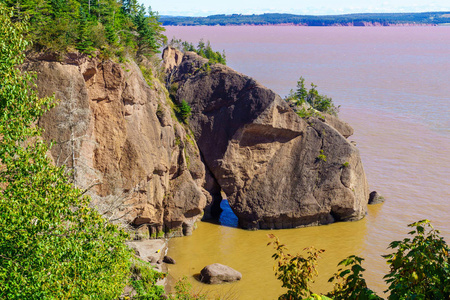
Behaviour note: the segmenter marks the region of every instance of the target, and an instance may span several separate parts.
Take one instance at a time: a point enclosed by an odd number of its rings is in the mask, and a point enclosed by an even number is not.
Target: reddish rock
[[[177,235],[190,234],[195,221],[200,218],[207,201],[206,194],[202,187],[205,177],[205,170],[196,145],[189,142],[185,128],[174,118],[163,87],[158,81],[154,80],[151,88],[145,81],[138,66],[133,62],[122,64],[70,53],[62,62],[52,60],[50,56],[36,57],[24,65],[25,69],[37,71],[37,84],[40,97],[54,94],[59,101],[58,105],[42,117],[38,124],[45,129],[43,136],[48,141],[52,140],[56,142],[50,153],[56,164],[64,164],[75,170],[73,177],[75,185],[83,189],[90,188],[88,193],[93,199],[92,205],[111,220],[119,220],[137,226],[148,224],[153,237],[169,230]]]

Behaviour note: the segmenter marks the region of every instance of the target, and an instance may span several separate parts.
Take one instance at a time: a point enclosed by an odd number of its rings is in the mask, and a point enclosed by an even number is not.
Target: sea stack
[[[312,117],[305,119],[299,117],[280,96],[251,78],[220,64],[209,64],[208,60],[192,52],[181,53],[173,48],[163,53],[164,60],[170,62],[168,70],[168,84],[173,93],[176,102],[186,101],[193,109],[189,122],[206,167],[216,184],[226,195],[231,207],[237,216],[241,227],[248,229],[276,229],[325,224],[340,221],[358,220],[365,216],[369,196],[368,187],[358,149],[347,140],[349,130],[343,135],[324,118]]]

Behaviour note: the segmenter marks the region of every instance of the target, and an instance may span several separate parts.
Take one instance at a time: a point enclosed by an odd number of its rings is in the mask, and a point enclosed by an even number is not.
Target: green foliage
[[[131,280],[131,284],[137,294],[133,299],[146,300],[156,300],[161,299],[164,293],[164,289],[162,286],[156,285],[157,281],[166,277],[166,274],[155,270],[153,268],[149,263],[137,258],[134,258],[131,268],[132,275]]]
[[[302,107],[295,110],[296,114],[302,118],[315,117],[320,117],[323,116],[314,109],[309,107],[309,108]]]
[[[282,287],[287,288],[287,292],[279,297],[280,300],[285,300],[314,299],[315,295],[312,291],[310,285],[315,281],[313,280],[318,274],[316,268],[319,255],[325,250],[318,250],[313,247],[304,249],[308,255],[305,257],[299,254],[293,255],[286,253],[287,248],[282,244],[279,241],[272,233],[267,236],[275,240],[267,244],[269,245],[273,245],[275,252],[272,256],[276,262],[275,269],[275,274],[282,283]]]
[[[136,0],[123,1],[113,0],[92,1],[88,0],[0,0],[4,4],[14,10],[13,21],[20,21],[29,16],[30,25],[28,38],[33,42],[33,49],[39,51],[49,51],[64,53],[76,49],[84,53],[91,53],[95,50],[99,50],[106,58],[115,54],[122,60],[124,55],[137,53],[148,56],[158,51],[159,47],[167,40],[163,33],[164,29],[158,21],[159,16],[149,8],[146,16],[146,8],[142,5],[138,5]]]
[[[294,103],[297,108],[295,108],[296,112],[300,117],[304,118],[313,116],[317,117],[321,115],[317,112],[322,112],[337,116],[339,111],[339,105],[337,108],[330,97],[324,95],[320,95],[317,90],[317,86],[311,83],[311,88],[308,90],[305,86],[305,79],[301,76],[297,82],[297,87],[295,91],[291,90],[290,94],[284,99],[290,103]],[[310,107],[305,107],[306,102]]]
[[[397,251],[385,256],[390,267],[390,271],[385,277],[386,281],[389,285],[390,294],[389,299],[450,299],[450,270],[449,247],[442,237],[439,235],[439,231],[434,229],[428,220],[423,220],[407,225],[415,229],[407,233],[413,237],[406,238],[401,241],[394,241],[388,247]]]
[[[46,156],[49,147],[39,138],[40,130],[35,125],[39,117],[55,102],[53,98],[39,98],[33,90],[32,78],[29,74],[20,72],[17,66],[23,62],[24,58],[23,52],[29,43],[22,36],[27,27],[20,22],[11,23],[9,10],[0,5],[0,83],[0,240],[0,299],[115,299],[121,294],[129,275],[129,264],[131,253],[124,243],[128,235],[116,226],[110,224],[95,211],[88,206],[89,198],[70,184],[64,168],[54,166]]]
[[[187,102],[183,99],[181,103],[178,106],[178,114],[179,118],[183,123],[187,124],[189,116],[191,116],[191,108]]]
[[[349,165],[349,162],[344,162],[342,165],[342,167],[347,168],[345,167],[349,167],[350,163]]]
[[[305,79],[302,77],[301,76],[297,82],[297,88],[295,94],[299,102],[299,104],[306,102],[308,93],[308,91],[305,87],[305,83],[304,85]]]
[[[388,248],[396,249],[395,253],[384,255],[390,267],[390,272],[384,277],[389,286],[385,292],[389,293],[388,299],[392,300],[409,299],[450,299],[450,266],[449,247],[443,238],[439,235],[439,231],[434,229],[428,220],[423,220],[407,225],[415,229],[407,233],[414,238],[406,238],[401,241],[393,241]],[[308,249],[308,257],[304,258],[298,254],[294,256],[285,253],[285,248],[272,233],[269,237],[276,240],[268,244],[273,244],[276,251],[272,257],[277,261],[275,276],[282,282],[282,286],[288,288],[288,292],[280,296],[279,299],[329,299],[312,293],[308,283],[317,273],[315,268],[318,255],[322,251]],[[367,287],[363,274],[365,270],[361,264],[364,259],[355,255],[351,255],[339,263],[340,268],[328,282],[334,282],[334,289],[326,295],[336,300],[356,299],[361,300],[378,300],[383,299]]]
[[[321,112],[324,112],[333,115],[337,116],[337,115],[339,111],[339,107],[334,106],[333,102],[331,98],[325,95],[320,95],[316,89],[318,87],[312,83],[311,84],[311,88],[308,92],[307,96],[306,97],[306,102],[310,104],[313,108]]]
[[[329,279],[329,282],[335,282],[333,291],[327,295],[335,300],[359,299],[378,300],[381,298],[368,288],[365,280],[362,274],[365,269],[361,267],[361,263],[364,259],[355,255],[351,255],[337,265],[342,267]]]
[[[89,36],[89,32],[90,28],[88,27],[88,23],[86,14],[84,11],[82,6],[80,6],[79,20],[78,29],[78,37],[76,45],[77,50],[78,50],[85,53],[90,53],[95,50],[92,46],[93,44]]]
[[[321,148],[320,153],[317,158],[317,160],[326,162],[327,160],[327,159],[326,155],[325,155],[323,150]]]
[[[183,51],[190,51],[195,52],[199,55],[209,60],[209,65],[217,63],[221,64],[226,65],[226,59],[225,50],[221,53],[213,50],[211,45],[209,41],[205,44],[202,38],[196,47],[191,43],[177,39],[172,39],[169,44],[171,46],[179,49]]]
[[[142,65],[139,65],[139,67],[146,82],[150,87],[153,87],[153,78],[154,80],[152,69],[150,68],[148,68]],[[159,111],[160,109],[160,104],[158,107]]]
[[[170,295],[169,298],[171,300],[205,300],[208,298],[205,294],[193,292],[192,290],[192,286],[188,281],[186,276],[181,279],[177,281],[175,286],[174,288],[175,290],[175,294]]]
[[[146,16],[146,12],[145,8],[142,4],[140,7],[139,5],[135,16],[134,14],[133,22],[136,27],[138,34],[137,40],[138,46],[138,52],[143,55],[150,56],[154,53],[159,52],[159,47],[161,47],[162,43],[166,41],[166,37],[162,35],[163,29],[158,22],[159,15],[151,10],[151,7],[148,8],[148,16]]]

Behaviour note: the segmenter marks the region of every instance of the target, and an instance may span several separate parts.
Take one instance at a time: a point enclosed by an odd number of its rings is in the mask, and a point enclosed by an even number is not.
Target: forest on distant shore
[[[367,26],[374,25],[381,26],[404,25],[450,25],[450,12],[423,12],[421,13],[369,13],[336,15],[326,15],[320,16],[271,13],[256,15],[249,15],[237,14],[227,15],[223,14],[204,17],[170,16],[161,16],[159,21],[165,26],[192,26],[205,25],[209,26],[220,25],[224,26],[229,25],[276,25],[287,24],[307,26]]]

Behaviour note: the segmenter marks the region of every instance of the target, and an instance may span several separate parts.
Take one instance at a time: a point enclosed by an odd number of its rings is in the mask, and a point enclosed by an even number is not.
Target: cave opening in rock
[[[233,211],[230,206],[227,199],[223,199],[220,203],[220,207],[222,211],[219,218],[219,223],[223,226],[234,227],[238,227],[238,218]]]

